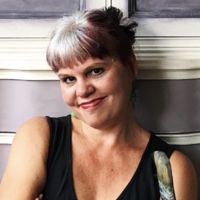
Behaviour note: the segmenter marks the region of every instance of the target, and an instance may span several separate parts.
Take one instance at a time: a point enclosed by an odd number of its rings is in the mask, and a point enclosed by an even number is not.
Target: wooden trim
[[[16,134],[12,133],[0,133],[0,144],[12,144],[13,138],[14,140],[14,135]]]
[[[135,50],[139,67],[139,79],[200,79],[200,37],[151,37],[137,36],[135,47]],[[0,79],[11,79],[34,80],[57,80],[57,78],[48,65],[46,61],[46,48],[48,44],[48,37],[42,38],[11,38],[13,39],[3,38],[0,39]]]
[[[200,37],[142,37],[138,37],[137,40],[135,50],[137,55],[137,59],[139,64],[140,73],[139,74],[139,79],[195,79],[200,78]]]
[[[200,132],[196,133],[192,133],[182,134],[172,133],[162,134],[158,134],[156,135],[165,141],[170,144],[177,145],[191,145],[200,144]],[[15,134],[13,133],[0,133],[0,144],[11,144],[14,138]]]
[[[200,131],[199,133],[195,133],[179,134],[171,134],[173,133],[167,134],[158,134],[156,135],[165,141],[170,144],[177,145],[189,145],[200,144]]]
[[[0,80],[32,80],[36,81],[41,80],[45,81],[48,80],[58,80],[58,78],[54,72],[49,70],[31,70],[33,71],[25,70],[0,70]]]

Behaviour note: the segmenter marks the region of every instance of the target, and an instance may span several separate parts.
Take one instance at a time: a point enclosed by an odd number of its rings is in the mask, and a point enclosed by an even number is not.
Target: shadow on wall
[[[158,81],[154,80],[144,81],[140,80],[137,84],[136,100],[135,105],[136,115],[140,123],[149,130],[150,130],[154,133],[164,133],[173,135],[173,133],[182,134],[190,134],[193,132],[200,132],[200,125],[199,121],[200,117],[200,90],[199,92],[200,84],[200,80],[166,80]],[[199,185],[200,185],[200,162],[199,158],[200,148],[200,140],[199,144],[175,145],[176,148],[180,150],[188,156],[192,161],[197,172]],[[194,143],[199,142],[195,140]]]
[[[139,67],[144,64],[145,70],[139,72],[139,77],[145,77],[137,80],[135,90],[135,114],[140,124],[147,129],[156,134],[175,134],[181,135],[185,134],[188,136],[192,133],[199,133],[199,141],[193,141],[195,144],[188,143],[187,145],[173,145],[184,153],[190,158],[194,165],[198,175],[199,185],[200,187],[200,162],[199,158],[200,148],[200,92],[200,79],[180,79],[180,76],[175,79],[166,79],[166,70],[162,70],[163,65],[165,67],[168,60],[174,59],[175,63],[177,61],[175,57],[168,47],[166,41],[156,44],[156,36],[157,35],[149,30],[141,30],[148,36],[153,36],[155,39],[151,40],[152,39],[146,36],[147,42],[143,41],[143,37],[138,36],[138,43],[136,40],[136,53],[138,50],[138,59]],[[150,74],[158,78],[156,79],[150,78]],[[161,46],[162,44],[166,45],[166,49],[167,53],[165,53],[165,47]],[[178,66],[173,66],[175,70]],[[180,74],[176,73],[177,77]],[[148,42],[150,40],[150,47]],[[167,57],[165,56],[172,56],[173,57]],[[158,41],[159,43],[159,36]]]
[[[199,92],[200,84],[200,80],[139,80],[137,83],[136,94],[135,107],[135,111],[138,119],[144,127],[156,133],[179,133],[196,132],[200,131],[200,125],[199,121],[200,117],[200,90]]]
[[[156,134],[168,134],[173,136],[173,134],[183,135],[184,134],[189,135],[192,133],[200,133],[200,122],[199,123],[200,115],[200,79],[190,79],[184,80],[178,79],[174,80],[170,79],[140,79],[136,81],[135,100],[134,102],[135,106],[135,110],[136,116],[140,124],[147,129]],[[199,144],[194,144],[188,143],[188,145],[175,145],[176,148],[180,150],[184,153],[190,158],[194,165],[196,169],[198,176],[199,184],[200,186],[200,163],[199,159],[200,147],[200,141],[199,142],[195,140],[194,142]],[[161,70],[155,75],[161,77],[165,77],[165,70]],[[161,66],[158,67],[162,67],[162,62],[156,64]],[[148,76],[148,71],[145,71],[145,76]]]

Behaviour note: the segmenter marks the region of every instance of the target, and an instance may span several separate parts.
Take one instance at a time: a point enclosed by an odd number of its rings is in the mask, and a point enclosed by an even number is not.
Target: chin
[[[116,118],[113,118],[113,116],[109,116],[103,117],[104,116],[99,116],[96,118],[91,118],[91,120],[87,119],[88,120],[84,120],[84,124],[85,123],[92,128],[100,130],[104,130],[110,128],[108,127],[112,127],[115,123],[116,125]]]
[[[104,124],[106,123],[101,123],[101,121],[99,120],[84,120],[84,123],[91,127],[95,129],[102,129],[103,128],[103,124]]]
[[[91,117],[88,117],[80,118],[81,122],[82,121],[88,126],[95,129],[103,129],[107,123],[107,120],[105,118],[103,119],[99,117],[89,116]]]

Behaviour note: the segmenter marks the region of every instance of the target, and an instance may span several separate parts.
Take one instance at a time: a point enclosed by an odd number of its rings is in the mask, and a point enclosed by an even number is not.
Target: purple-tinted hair
[[[49,45],[47,49],[47,62],[56,73],[60,68],[67,67],[72,67],[78,63],[82,63],[91,57],[94,58],[98,58],[102,59],[106,57],[114,57],[118,59],[123,63],[127,63],[131,56],[133,56],[133,51],[132,46],[135,40],[135,29],[137,25],[133,20],[123,18],[122,12],[118,9],[114,7],[108,7],[110,8],[98,9],[91,10],[78,13],[71,16],[62,18],[60,22],[52,34]]]

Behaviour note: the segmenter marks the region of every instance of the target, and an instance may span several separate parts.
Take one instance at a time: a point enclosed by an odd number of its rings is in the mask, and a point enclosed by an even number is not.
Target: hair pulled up
[[[108,7],[110,8],[97,9],[80,12],[68,17],[63,17],[59,22],[56,28],[52,33],[47,51],[47,62],[56,73],[60,68],[67,67],[71,67],[79,63],[83,63],[85,61],[89,58],[98,58],[102,59],[106,57],[114,57],[118,59],[123,63],[127,63],[130,58],[130,56],[134,56],[132,46],[135,41],[135,34],[137,23],[132,20],[128,18],[123,18],[123,14],[120,9],[113,7]]]

